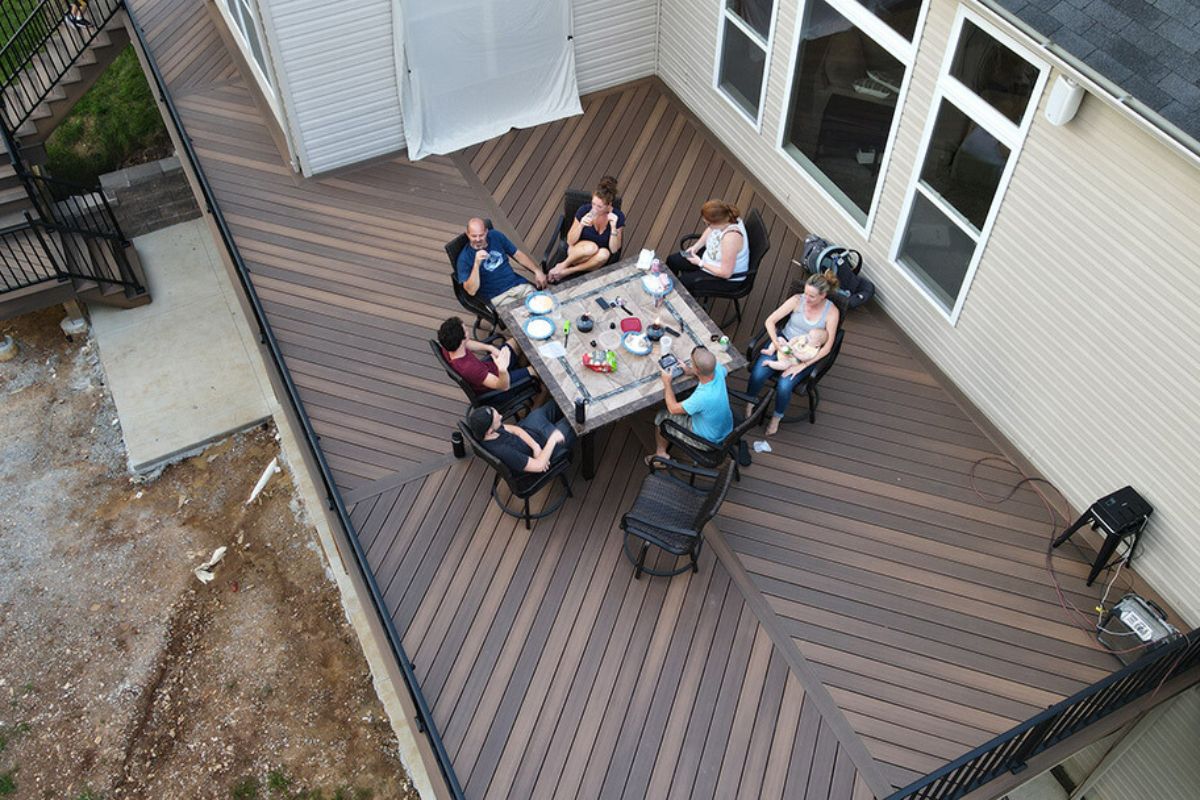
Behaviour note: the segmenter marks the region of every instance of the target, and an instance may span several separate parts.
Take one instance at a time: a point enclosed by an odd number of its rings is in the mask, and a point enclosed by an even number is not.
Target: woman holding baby
[[[757,397],[771,376],[777,375],[775,408],[766,431],[767,436],[776,433],[781,420],[785,415],[796,385],[807,377],[807,372],[831,351],[840,319],[839,309],[827,296],[838,288],[838,281],[833,271],[825,271],[793,285],[791,296],[766,319],[765,326],[769,344],[761,351],[750,372],[746,393]],[[777,327],[786,317],[787,321],[781,330]]]

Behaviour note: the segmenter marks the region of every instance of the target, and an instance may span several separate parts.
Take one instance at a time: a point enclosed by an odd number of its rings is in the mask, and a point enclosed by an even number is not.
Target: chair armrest
[[[746,358],[751,367],[756,362],[760,350],[766,346],[767,342],[767,331],[761,330],[748,344],[746,350]]]
[[[654,465],[660,464],[666,467],[670,470],[675,470],[698,476],[714,479],[718,477],[717,470],[710,469],[687,464],[659,456],[654,456],[651,460],[651,473],[655,472]]]
[[[543,253],[541,262],[544,267],[562,238],[561,231],[566,216],[560,212],[557,216],[553,226],[551,235],[547,243]]]
[[[677,535],[695,538],[700,534],[694,530],[673,526],[665,525],[661,523],[651,521],[632,512],[628,512],[622,517],[623,527],[626,522],[631,521],[644,528],[672,533]]]
[[[701,234],[697,233],[692,233],[686,235],[680,239],[679,249],[683,250],[687,248],[689,244],[699,239]]]
[[[727,387],[727,394],[734,398],[748,403],[757,404],[758,398],[744,392]]]

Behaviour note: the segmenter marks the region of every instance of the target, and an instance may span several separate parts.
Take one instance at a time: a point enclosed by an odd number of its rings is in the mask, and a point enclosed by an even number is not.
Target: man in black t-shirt
[[[546,472],[552,463],[566,457],[576,440],[576,434],[555,403],[546,402],[527,415],[519,424],[505,424],[499,413],[488,405],[469,411],[466,420],[467,427],[487,451],[495,456],[515,474]]]

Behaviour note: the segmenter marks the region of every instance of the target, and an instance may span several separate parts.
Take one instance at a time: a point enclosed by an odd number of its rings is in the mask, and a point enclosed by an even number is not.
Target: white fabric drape
[[[397,62],[400,70],[401,100],[409,158],[418,159],[430,154],[445,154],[497,136],[514,127],[529,127],[581,113],[570,32],[571,14],[567,0],[398,0],[397,28],[404,40],[397,48],[404,58]]]

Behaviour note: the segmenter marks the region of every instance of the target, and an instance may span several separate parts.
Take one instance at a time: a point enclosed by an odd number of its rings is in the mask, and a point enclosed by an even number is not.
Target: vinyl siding
[[[1195,756],[1200,750],[1200,689],[1193,688],[1172,701],[1162,714],[1119,758],[1107,767],[1085,794],[1088,800],[1127,800],[1131,798],[1153,798],[1157,800],[1193,800],[1200,792],[1200,763]],[[1110,737],[1067,760],[1063,766],[1076,784],[1081,784],[1099,764],[1107,751],[1120,740],[1116,737]]]
[[[584,94],[652,75],[656,70],[658,0],[573,0],[573,21],[577,79],[580,92]]]
[[[931,0],[911,80],[869,239],[777,149],[801,0],[782,0],[770,72],[762,133],[757,132],[711,87],[718,18],[716,1],[662,0],[659,67],[662,78],[790,210],[802,226],[862,251],[869,275],[879,286],[878,301],[951,379],[1078,509],[1128,483],[1139,489],[1156,508],[1137,568],[1191,624],[1200,620],[1200,492],[1200,402],[1200,327],[1197,300],[1200,283],[1200,172],[1117,110],[1093,97],[1086,98],[1077,119],[1060,129],[1046,123],[1039,110],[1004,200],[961,316],[953,327],[888,259],[957,5],[956,0]],[[1014,333],[1034,333],[1033,346],[1011,345]]]
[[[275,63],[286,116],[303,172],[308,176],[398,150],[405,145],[396,73],[391,0],[338,0],[337,4],[312,0],[259,0]]]

